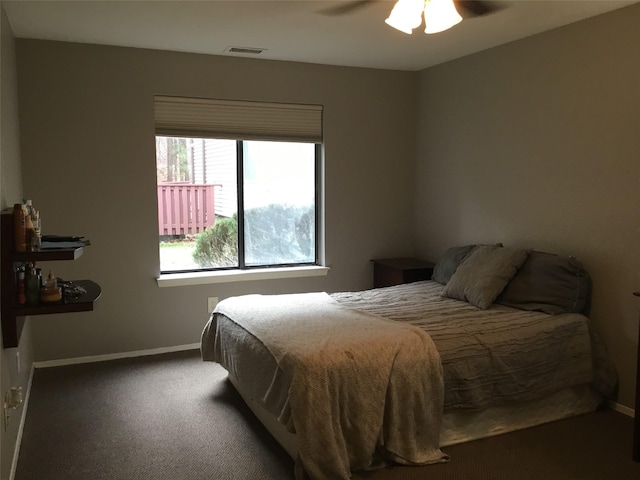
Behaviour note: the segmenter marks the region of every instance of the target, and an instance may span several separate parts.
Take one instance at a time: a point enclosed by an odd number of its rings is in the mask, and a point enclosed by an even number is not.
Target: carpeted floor
[[[143,480],[293,480],[293,462],[257,421],[225,378],[227,374],[219,365],[201,362],[198,350],[171,354],[35,370],[15,480]],[[398,467],[354,474],[354,480],[572,480],[640,480],[640,464],[631,460],[632,419],[612,411],[594,413],[517,432],[446,448],[451,457],[450,463],[421,467]]]

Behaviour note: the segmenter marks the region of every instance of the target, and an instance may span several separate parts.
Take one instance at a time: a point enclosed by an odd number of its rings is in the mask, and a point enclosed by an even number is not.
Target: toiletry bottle
[[[30,265],[26,279],[26,303],[29,305],[36,305],[39,303],[40,291],[39,282],[36,270],[32,263]]]
[[[26,237],[26,213],[21,203],[15,203],[13,211],[14,229],[14,247],[16,252],[24,252],[27,250]]]
[[[24,305],[26,302],[26,295],[25,274],[25,270],[24,266],[20,266],[17,271],[17,300],[19,305]]]
[[[43,286],[42,273],[42,269],[40,268],[36,268],[36,274],[38,282],[38,288],[40,288]]]
[[[25,214],[25,229],[26,235],[25,239],[27,251],[33,251],[33,239],[35,235],[35,231],[34,226],[32,221],[32,217],[30,213]]]
[[[39,212],[33,208],[31,216],[31,220],[33,227],[33,231],[31,239],[31,251],[39,251],[41,247],[41,229]]]
[[[62,300],[62,289],[57,284],[57,279],[51,270],[47,277],[44,281],[44,285],[41,290],[41,294],[40,299],[44,302],[56,302]]]
[[[49,290],[55,290],[57,287],[57,279],[51,270],[49,272],[48,276],[45,280],[45,282],[44,287]]]

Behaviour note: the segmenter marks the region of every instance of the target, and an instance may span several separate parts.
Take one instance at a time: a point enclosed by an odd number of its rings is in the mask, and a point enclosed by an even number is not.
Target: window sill
[[[275,279],[305,277],[324,276],[328,275],[329,267],[321,266],[307,266],[303,267],[290,267],[246,270],[232,270],[216,271],[162,274],[157,279],[158,287],[168,287],[222,283]]]

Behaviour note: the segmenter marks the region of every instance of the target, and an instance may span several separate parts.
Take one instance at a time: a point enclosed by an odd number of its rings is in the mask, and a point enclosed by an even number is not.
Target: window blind
[[[170,136],[200,136],[235,139],[294,141],[322,142],[322,105],[306,105],[197,98],[166,96],[154,96],[154,103],[156,134]]]

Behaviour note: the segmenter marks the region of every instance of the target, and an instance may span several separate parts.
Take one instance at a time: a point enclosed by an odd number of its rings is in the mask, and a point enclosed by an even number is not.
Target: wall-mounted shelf
[[[23,263],[30,262],[51,261],[74,260],[80,257],[83,253],[85,247],[79,247],[75,248],[53,249],[32,252],[11,252],[11,261]]]
[[[101,294],[101,289],[98,284],[90,280],[77,280],[72,281],[87,291],[81,295],[76,297],[64,295],[63,300],[56,302],[41,302],[35,305],[20,305],[17,301],[16,268],[20,265],[31,262],[35,263],[43,261],[62,261],[75,260],[83,254],[84,247],[42,250],[35,252],[13,252],[14,240],[14,230],[12,210],[4,210],[1,215],[0,263],[1,303],[3,346],[9,348],[18,346],[21,334],[26,316],[87,311],[92,311],[96,302]]]

